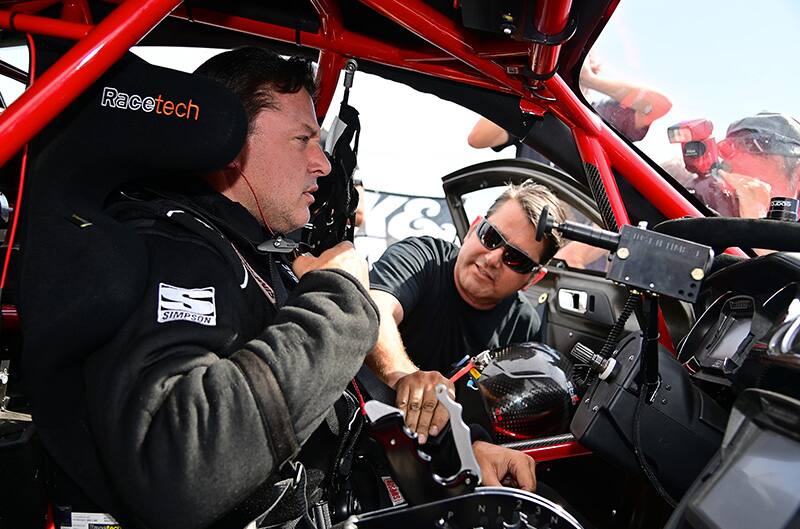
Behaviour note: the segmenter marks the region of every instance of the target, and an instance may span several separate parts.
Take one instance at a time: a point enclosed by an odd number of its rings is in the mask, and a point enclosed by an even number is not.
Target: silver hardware
[[[588,295],[586,292],[582,291],[567,289],[559,289],[558,294],[558,303],[560,308],[565,311],[580,314],[585,314],[587,310]]]
[[[461,466],[459,474],[465,471],[469,471],[478,478],[482,482],[482,474],[473,451],[472,446],[469,427],[465,424],[462,418],[462,406],[451,398],[448,392],[447,386],[443,384],[438,384],[435,388],[435,392],[438,400],[447,410],[449,414],[452,433],[455,443]]]

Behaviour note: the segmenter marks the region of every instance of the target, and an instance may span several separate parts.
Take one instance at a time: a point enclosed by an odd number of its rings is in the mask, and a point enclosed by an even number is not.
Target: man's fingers
[[[474,452],[482,473],[482,482],[484,486],[501,486],[501,482],[505,485],[512,485],[524,490],[533,492],[536,488],[535,461],[524,453],[478,441],[472,444]]]
[[[423,399],[420,413],[416,429],[418,437],[419,444],[425,444],[426,441],[429,434],[429,430],[438,402],[435,391],[432,387],[426,387],[423,393]]]
[[[484,486],[502,486],[499,480],[497,469],[490,462],[484,463],[483,461],[479,461],[479,467],[480,467],[482,476],[481,483]]]
[[[510,461],[509,468],[509,472],[514,479],[518,488],[527,491],[532,492],[536,490],[535,467],[535,461],[530,457],[521,453],[517,453],[514,458]]]
[[[423,387],[411,387],[409,392],[408,403],[408,408],[406,414],[406,424],[412,431],[416,431],[419,418],[422,406],[423,398]]]
[[[449,418],[449,414],[445,406],[439,405],[436,408],[432,418],[430,427],[429,432],[431,436],[435,436],[439,434],[445,426]]]
[[[396,397],[396,407],[402,411],[403,411],[405,417],[407,417],[408,409],[409,389],[407,385],[398,384],[397,388]]]
[[[447,384],[450,395],[454,398],[455,392],[454,385],[439,373],[435,372],[417,371],[404,376],[396,383],[397,399],[397,407],[405,411],[405,422],[407,426],[418,434],[418,442],[423,445],[430,436],[438,435],[448,420],[448,415],[445,407],[439,405],[435,389],[437,384],[442,383]]]

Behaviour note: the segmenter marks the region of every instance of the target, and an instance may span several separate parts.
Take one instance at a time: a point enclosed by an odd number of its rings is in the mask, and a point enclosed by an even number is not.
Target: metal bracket
[[[267,253],[288,254],[301,250],[301,244],[287,237],[279,235],[273,239],[268,240],[258,245],[257,249],[261,252]]]
[[[478,477],[479,482],[483,481],[481,471],[476,459],[472,446],[469,427],[465,424],[462,418],[462,406],[451,398],[448,392],[447,387],[443,384],[438,384],[435,388],[435,392],[438,400],[448,410],[452,432],[461,466],[456,475],[462,474],[467,471]]]

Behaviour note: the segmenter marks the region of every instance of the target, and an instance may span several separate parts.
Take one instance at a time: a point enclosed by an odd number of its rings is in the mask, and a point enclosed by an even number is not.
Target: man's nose
[[[502,262],[502,257],[504,250],[503,246],[499,246],[492,250],[488,250],[485,257],[487,265],[495,267],[499,267]]]
[[[331,164],[321,144],[316,144],[311,147],[311,152],[309,155],[309,172],[317,177],[322,177],[328,175],[332,169]]]

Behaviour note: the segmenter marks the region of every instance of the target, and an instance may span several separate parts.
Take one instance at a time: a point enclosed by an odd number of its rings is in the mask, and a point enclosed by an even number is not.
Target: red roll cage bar
[[[668,183],[576,96],[558,74],[542,81],[525,82],[517,67],[508,66],[508,61],[522,62],[536,76],[556,69],[561,46],[514,41],[487,43],[477,42],[469,32],[421,0],[358,0],[363,4],[429,43],[428,47],[402,48],[347,30],[342,23],[342,13],[336,0],[315,0],[311,2],[319,17],[319,31],[312,33],[199,8],[187,9],[180,0],[111,0],[118,5],[100,24],[93,25],[86,0],[25,0],[0,4],[0,29],[58,37],[78,42],[0,115],[0,165],[5,164],[90,85],[167,16],[290,43],[320,49],[318,113],[323,116],[329,107],[345,60],[353,57],[518,96],[522,112],[540,115],[551,111],[571,128],[582,160],[597,167],[618,225],[630,222],[612,171],[612,167],[667,217],[700,216],[700,212]],[[536,3],[536,30],[551,36],[565,30],[573,0],[542,0]],[[527,451],[541,461],[589,453],[575,442]],[[24,187],[20,182],[0,287],[4,288]],[[43,17],[35,14],[60,3],[61,19]]]
[[[481,44],[454,22],[420,0],[359,0],[365,5],[430,43],[431,47],[420,49],[402,49],[344,29],[338,3],[332,0],[311,0],[320,18],[319,32],[312,33],[197,8],[188,13],[180,0],[125,0],[105,19],[97,25],[91,25],[86,0],[67,0],[62,2],[62,19],[47,18],[29,14],[61,2],[50,0],[32,0],[13,3],[7,10],[0,10],[0,28],[78,40],[74,47],[51,68],[0,116],[0,164],[5,163],[88,86],[161,21],[169,15],[244,33],[315,48],[321,51],[319,74],[321,87],[318,103],[319,113],[324,115],[330,103],[342,65],[347,58],[363,59],[519,96],[524,111],[540,115],[552,111],[573,130],[582,160],[598,167],[609,196],[613,212],[619,224],[628,223],[628,217],[611,173],[612,166],[669,218],[701,214],[583,104],[559,76],[526,85],[513,68],[506,68],[499,59],[511,57],[524,59],[535,74],[549,71],[556,66],[560,46],[512,41],[501,43]],[[567,23],[572,0],[543,0],[537,3],[537,28],[547,35],[561,32]]]

